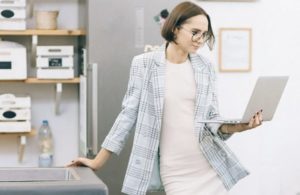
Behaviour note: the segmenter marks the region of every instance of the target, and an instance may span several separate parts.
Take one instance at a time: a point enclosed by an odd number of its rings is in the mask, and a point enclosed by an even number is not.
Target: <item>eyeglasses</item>
[[[182,27],[179,27],[182,29],[192,34],[191,40],[194,42],[197,42],[202,39],[204,43],[205,42],[209,40],[208,39],[210,38],[210,36],[208,32],[200,33],[202,32],[194,32],[186,29]]]

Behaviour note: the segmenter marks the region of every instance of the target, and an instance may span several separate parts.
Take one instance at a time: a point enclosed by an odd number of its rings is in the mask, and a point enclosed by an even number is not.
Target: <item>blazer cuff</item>
[[[119,144],[118,143],[113,141],[108,138],[105,138],[104,142],[102,143],[101,147],[106,149],[118,155],[119,155],[123,147]]]
[[[224,125],[220,123],[206,123],[207,128],[216,136],[219,136],[222,140],[226,140],[232,136],[234,134],[227,133],[229,134],[221,132],[221,130],[219,129],[221,125]]]
[[[232,136],[234,134],[230,133],[224,133],[219,129],[217,133],[219,136],[220,137],[224,140],[226,140]]]
[[[211,131],[211,133],[215,134],[213,135],[218,135],[218,133],[219,129],[222,124],[220,123],[206,123],[207,128]]]

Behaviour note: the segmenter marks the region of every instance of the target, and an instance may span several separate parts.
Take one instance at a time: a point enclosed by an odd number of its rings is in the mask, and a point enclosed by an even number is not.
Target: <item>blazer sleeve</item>
[[[220,119],[221,117],[219,113],[218,100],[216,85],[216,75],[214,70],[211,64],[210,65],[210,75],[211,73],[210,80],[211,94],[209,94],[210,96],[210,101],[207,117],[209,120],[216,119]],[[205,125],[207,129],[215,135],[215,136],[219,136],[222,140],[227,140],[233,134],[228,134],[222,133],[219,129],[222,124],[216,123],[206,123]]]
[[[121,111],[117,117],[110,131],[102,144],[102,147],[110,151],[119,155],[123,148],[128,138],[130,133],[135,125],[137,118],[138,112],[141,93],[143,77],[143,62],[136,57],[134,57],[132,61],[128,85],[126,93],[122,102],[122,107]]]

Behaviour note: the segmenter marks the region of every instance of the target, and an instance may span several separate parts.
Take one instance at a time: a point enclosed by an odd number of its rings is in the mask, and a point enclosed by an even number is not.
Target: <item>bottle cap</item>
[[[45,125],[48,125],[48,120],[44,120],[41,122]]]

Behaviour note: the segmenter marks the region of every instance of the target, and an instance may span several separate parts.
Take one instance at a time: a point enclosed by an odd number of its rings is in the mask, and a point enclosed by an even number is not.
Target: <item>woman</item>
[[[71,162],[70,166],[85,165],[95,170],[101,168],[113,153],[118,154],[120,153],[132,128],[136,127],[133,147],[128,166],[122,190],[125,194],[142,195],[151,190],[165,190],[167,195],[194,195],[201,194],[224,195],[239,180],[249,174],[223,142],[235,132],[240,132],[257,127],[262,124],[262,113],[258,112],[247,124],[232,125],[224,124],[210,124],[200,123],[200,119],[215,119],[219,117],[215,84],[215,74],[211,63],[201,56],[197,55],[196,51],[206,43],[212,49],[214,38],[209,16],[203,9],[190,2],[183,2],[176,6],[165,22],[162,31],[162,35],[165,39],[166,43],[161,50],[147,53],[134,57],[130,73],[128,88],[122,104],[122,110],[118,116],[110,132],[102,144],[102,148],[94,159],[79,158]]]

